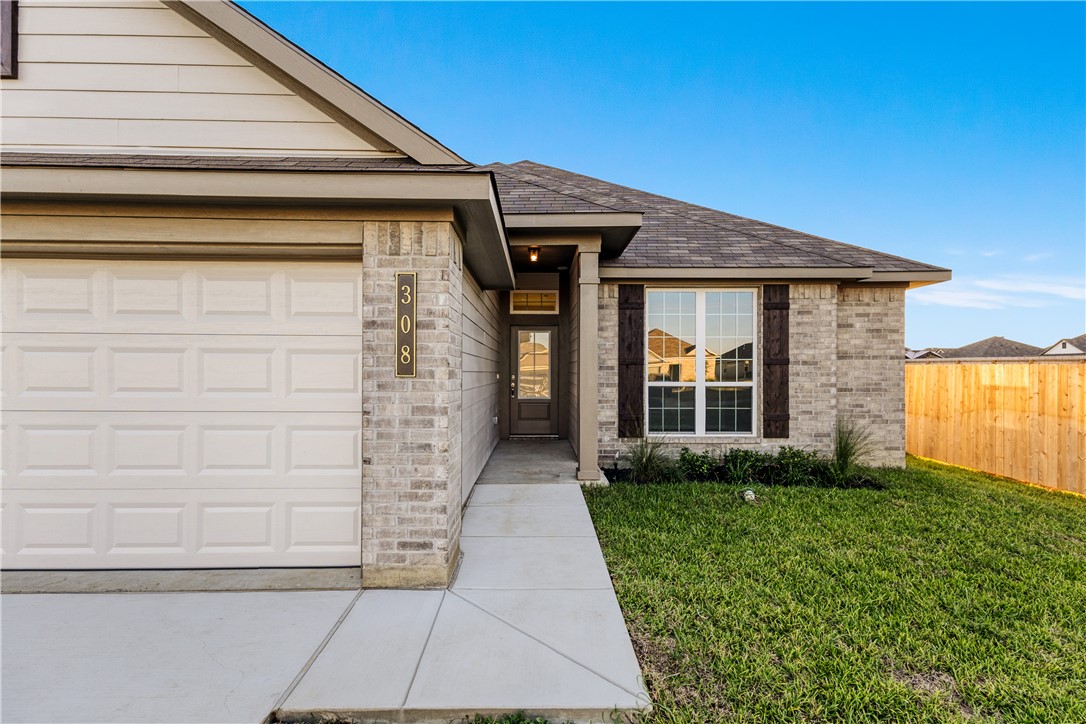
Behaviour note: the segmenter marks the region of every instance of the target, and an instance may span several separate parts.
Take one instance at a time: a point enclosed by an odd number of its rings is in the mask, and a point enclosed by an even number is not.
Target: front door
[[[516,436],[558,436],[558,416],[555,366],[557,337],[557,327],[523,327],[513,326],[511,332],[512,348],[511,352],[512,368],[510,391],[511,398],[510,434]]]

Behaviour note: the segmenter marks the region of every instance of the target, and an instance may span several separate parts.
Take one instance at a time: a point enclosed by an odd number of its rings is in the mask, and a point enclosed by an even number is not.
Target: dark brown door
[[[557,327],[522,327],[514,326],[511,330],[512,348],[511,352],[512,370],[510,390],[511,400],[510,435],[558,435],[558,415],[555,361],[557,357]]]

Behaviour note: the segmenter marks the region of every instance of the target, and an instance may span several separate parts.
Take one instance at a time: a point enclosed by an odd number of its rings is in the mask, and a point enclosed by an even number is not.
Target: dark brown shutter
[[[789,285],[764,285],[762,311],[763,319],[763,408],[762,413],[764,438],[789,438]]]
[[[645,289],[643,285],[631,285],[623,284],[618,286],[618,433],[620,438],[642,437],[644,428],[645,349]]]

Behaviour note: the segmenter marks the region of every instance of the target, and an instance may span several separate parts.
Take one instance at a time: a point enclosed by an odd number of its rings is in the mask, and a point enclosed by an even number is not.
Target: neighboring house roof
[[[597,212],[643,212],[642,227],[623,254],[618,258],[601,261],[601,265],[637,268],[672,267],[688,268],[843,267],[872,268],[876,271],[923,272],[946,272],[943,268],[839,242],[634,189],[529,161],[522,161],[512,164],[491,164],[480,168],[494,172],[502,197],[503,210],[507,213],[546,213],[548,204],[559,198],[573,211]]]
[[[905,355],[907,359],[917,359],[940,358],[944,356],[940,351],[927,348],[918,350],[905,349]]]
[[[1070,338],[1063,338],[1059,340],[1054,344],[1044,349],[1041,353],[1042,355],[1075,354],[1086,354],[1086,333],[1076,337]],[[1065,347],[1060,347],[1061,343],[1066,343]],[[1075,351],[1070,351],[1067,347],[1074,348]]]
[[[1035,356],[1041,353],[1041,348],[1012,340],[999,336],[995,336],[954,349],[941,349],[942,356],[946,358],[972,358],[995,357],[1024,357]]]

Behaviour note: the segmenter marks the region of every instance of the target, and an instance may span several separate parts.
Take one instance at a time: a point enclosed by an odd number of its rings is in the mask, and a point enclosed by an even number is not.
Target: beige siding
[[[100,255],[155,257],[197,255],[206,258],[231,257],[242,255],[270,258],[289,257],[360,258],[364,222],[383,220],[409,221],[451,221],[451,210],[432,209],[362,209],[347,207],[234,206],[125,204],[6,201],[3,205],[0,251],[3,255],[39,256],[46,253],[71,256]]]
[[[465,272],[463,282],[463,413],[462,461],[463,501],[467,498],[498,441],[498,427],[494,421],[498,413],[500,387],[498,379],[499,339],[498,293],[493,291],[483,291],[469,272]]]
[[[20,5],[19,78],[3,80],[3,145],[5,149],[94,152],[276,153],[280,154],[382,156],[399,154],[376,149],[218,41],[161,3],[64,4],[25,0]]]

